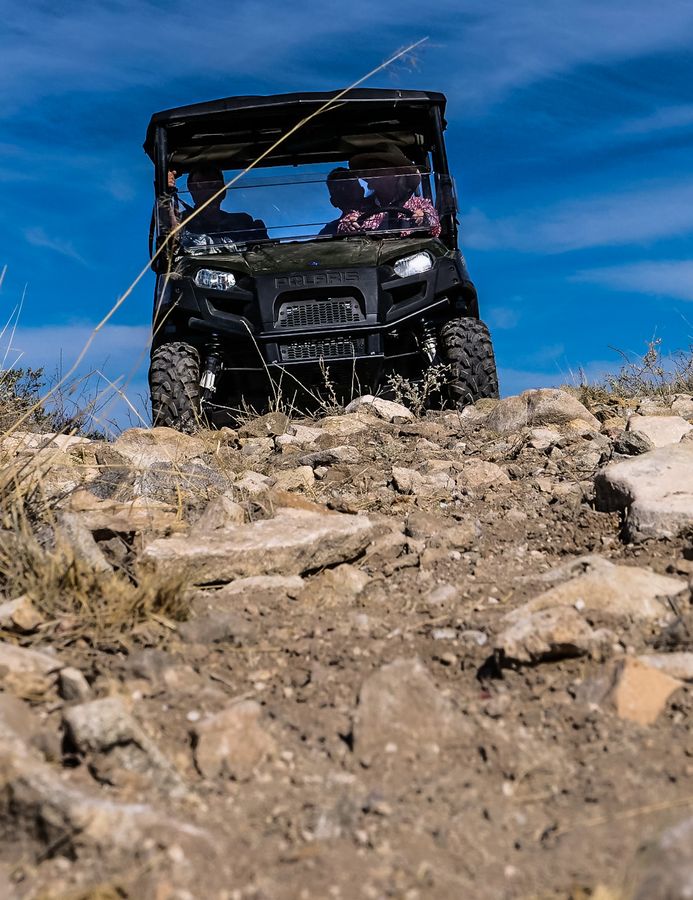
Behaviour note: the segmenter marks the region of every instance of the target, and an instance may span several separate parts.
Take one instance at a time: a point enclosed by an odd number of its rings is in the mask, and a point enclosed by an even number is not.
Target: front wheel
[[[499,395],[498,380],[494,352],[489,331],[486,325],[476,318],[464,317],[449,321],[441,328],[440,337],[443,361],[451,367],[452,372],[448,388],[450,398],[458,409],[484,398],[496,399]]]
[[[200,357],[196,347],[183,342],[169,342],[160,345],[152,352],[149,375],[153,425],[170,427],[190,434],[202,426],[202,420],[200,402]]]

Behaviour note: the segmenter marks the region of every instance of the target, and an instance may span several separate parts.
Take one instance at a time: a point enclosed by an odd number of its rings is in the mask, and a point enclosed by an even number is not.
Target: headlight
[[[427,252],[420,252],[401,259],[394,263],[394,267],[395,273],[401,277],[407,277],[422,273],[431,269],[433,265],[433,257]]]
[[[235,276],[230,272],[206,269],[199,269],[195,275],[194,281],[198,286],[209,289],[216,290],[230,290],[236,283]]]

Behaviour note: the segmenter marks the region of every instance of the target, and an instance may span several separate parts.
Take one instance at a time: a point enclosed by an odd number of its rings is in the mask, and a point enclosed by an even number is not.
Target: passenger
[[[223,173],[218,169],[211,166],[192,169],[187,178],[187,186],[193,203],[192,207],[188,206],[182,217],[182,221],[187,230],[195,234],[205,234],[212,237],[217,234],[222,234],[238,242],[250,242],[254,240],[266,240],[268,236],[265,224],[260,220],[255,220],[247,213],[231,213],[221,209],[221,204],[226,196]],[[169,187],[175,186],[175,173],[169,172]]]
[[[399,149],[395,147],[358,154],[350,160],[350,169],[359,171],[373,193],[374,201],[373,211],[368,211],[364,214],[355,210],[344,216],[339,222],[338,233],[356,233],[375,230],[387,231],[395,230],[402,236],[409,236],[413,230],[425,229],[435,238],[442,233],[438,214],[430,200],[416,195],[421,182],[420,172]]]
[[[338,234],[338,225],[344,216],[354,211],[363,212],[367,209],[373,209],[373,202],[366,199],[363,187],[354,173],[343,167],[337,167],[329,173],[326,180],[332,206],[341,211],[340,217],[329,222],[323,227],[317,236],[330,236]]]

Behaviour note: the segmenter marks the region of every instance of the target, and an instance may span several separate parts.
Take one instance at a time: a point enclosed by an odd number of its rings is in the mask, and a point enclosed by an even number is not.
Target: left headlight
[[[229,290],[236,285],[236,280],[234,274],[230,272],[224,271],[205,269],[199,269],[194,278],[195,284],[201,287],[214,290]]]
[[[395,273],[401,277],[407,277],[422,273],[431,269],[433,265],[433,257],[427,252],[423,251],[403,258],[394,263],[394,267]]]

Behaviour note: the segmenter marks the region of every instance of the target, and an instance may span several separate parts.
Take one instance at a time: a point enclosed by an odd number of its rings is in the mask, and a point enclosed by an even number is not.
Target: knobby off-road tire
[[[189,434],[203,426],[200,403],[200,357],[196,347],[182,342],[171,342],[160,345],[152,353],[149,374],[153,426],[167,426]]]
[[[444,360],[452,369],[452,376],[448,387],[449,397],[458,409],[484,398],[498,398],[499,390],[495,358],[490,334],[486,325],[478,319],[466,317],[452,320],[443,326],[440,336]]]

